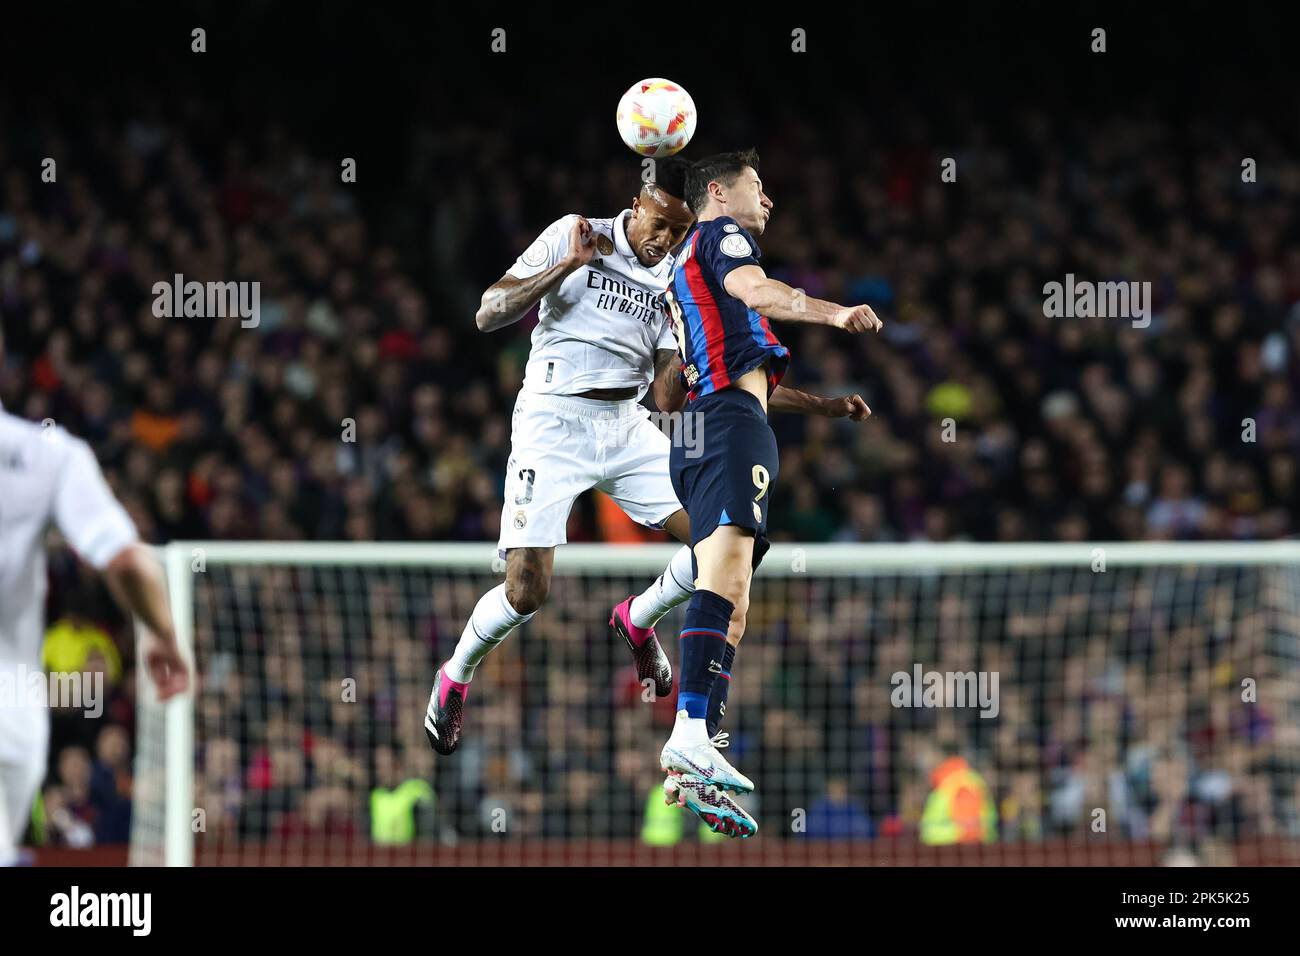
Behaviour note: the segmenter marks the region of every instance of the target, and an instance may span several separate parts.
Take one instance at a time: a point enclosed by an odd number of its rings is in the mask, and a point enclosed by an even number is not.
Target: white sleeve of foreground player
[[[75,551],[96,569],[102,571],[123,550],[138,540],[137,529],[124,508],[112,493],[93,454],[84,441],[68,436],[62,468],[51,479],[56,482],[52,511],[54,522]]]

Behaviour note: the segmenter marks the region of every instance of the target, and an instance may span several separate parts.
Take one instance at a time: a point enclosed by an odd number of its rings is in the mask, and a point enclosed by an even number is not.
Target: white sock
[[[695,589],[692,568],[692,555],[690,547],[682,546],[674,555],[662,574],[644,592],[633,599],[629,611],[630,623],[639,628],[652,628],[671,609],[687,600]]]
[[[707,720],[703,718],[691,718],[686,715],[686,711],[678,711],[678,713],[669,742],[681,746],[692,746],[709,742],[710,738],[707,732]]]
[[[450,679],[459,683],[471,682],[476,666],[517,627],[533,618],[533,613],[524,615],[517,612],[506,598],[505,585],[501,584],[485,594],[476,605],[452,656],[445,665],[446,674]]]

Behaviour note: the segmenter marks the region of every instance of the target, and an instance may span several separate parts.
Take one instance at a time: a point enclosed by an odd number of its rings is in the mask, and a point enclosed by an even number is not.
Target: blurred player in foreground
[[[768,277],[758,262],[760,253],[754,235],[762,235],[774,204],[763,191],[755,152],[719,154],[696,162],[688,175],[687,199],[698,220],[677,257],[666,297],[689,390],[687,414],[695,415],[702,454],[688,458],[674,441],[670,467],[675,490],[691,516],[691,538],[697,573],[680,640],[681,666],[676,724],[661,754],[666,794],[699,815],[713,830],[744,838],[754,833],[758,824],[726,792],[751,792],[755,786],[718,753],[726,735],[715,736],[725,708],[735,650],[743,635],[752,573],[767,549],[768,510],[778,469],[778,449],[767,416],[769,409],[802,410],[805,397],[778,387],[789,363],[789,353],[772,332],[769,320],[827,325],[854,333],[879,330],[882,324],[868,305],[849,307],[801,295],[787,284]],[[851,417],[861,421],[871,413],[860,397],[853,395]]]
[[[43,678],[42,645],[47,584],[44,537],[50,524],[55,525],[78,555],[103,574],[115,598],[143,621],[149,632],[140,648],[140,660],[157,686],[160,701],[168,699],[189,687],[188,669],[175,640],[161,569],[147,547],[139,542],[134,524],[110,490],[88,445],[57,426],[43,427],[0,410],[0,688],[6,688],[0,696],[0,866],[18,862],[18,843],[27,825],[31,804],[45,774],[49,736],[49,706],[59,701],[29,699],[33,674]]]

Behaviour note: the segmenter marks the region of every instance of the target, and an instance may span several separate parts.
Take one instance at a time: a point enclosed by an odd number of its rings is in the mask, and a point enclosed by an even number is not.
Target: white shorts
[[[661,530],[666,519],[681,508],[669,477],[670,438],[651,422],[648,410],[632,399],[618,402],[521,392],[515,404],[512,422],[512,446],[506,477],[499,551],[525,547],[550,547],[566,543],[567,521],[575,498],[594,487],[608,494],[630,518],[644,526]]]

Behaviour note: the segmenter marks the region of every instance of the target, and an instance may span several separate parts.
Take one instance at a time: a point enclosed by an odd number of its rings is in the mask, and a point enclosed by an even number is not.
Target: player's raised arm
[[[744,302],[747,307],[773,320],[827,325],[853,332],[879,331],[883,324],[870,307],[865,304],[851,307],[807,296],[785,283],[770,277],[758,265],[742,265],[727,273],[723,281],[727,292]]]
[[[778,385],[770,396],[768,405],[769,411],[783,411],[801,414],[838,418],[847,417],[854,421],[863,421],[871,415],[871,410],[862,397],[856,394],[839,398],[826,398],[784,386]]]
[[[581,216],[570,215],[552,224],[519,258],[507,273],[484,292],[476,318],[477,328],[488,333],[521,320],[541,298],[574,271],[592,260],[597,252],[596,237],[589,222]]]

